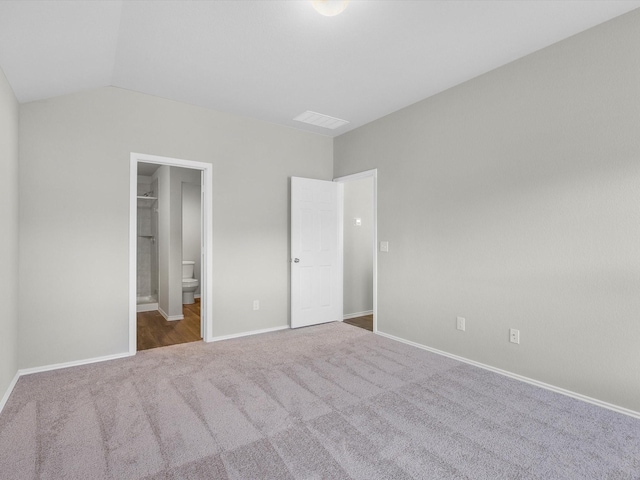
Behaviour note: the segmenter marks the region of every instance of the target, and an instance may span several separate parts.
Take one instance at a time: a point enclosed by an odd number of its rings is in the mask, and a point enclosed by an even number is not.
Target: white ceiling
[[[332,136],[343,133],[640,6],[640,1],[555,0],[545,1],[450,1],[352,0],[343,14],[332,18],[318,15],[307,0],[205,1],[11,1],[0,1],[0,64],[21,103],[110,85]],[[293,121],[294,117],[308,110],[347,120],[351,123],[333,131]]]

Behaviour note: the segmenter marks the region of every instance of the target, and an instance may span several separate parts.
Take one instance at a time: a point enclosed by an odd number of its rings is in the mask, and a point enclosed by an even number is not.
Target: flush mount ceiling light
[[[316,11],[325,16],[335,16],[339,14],[344,11],[348,4],[349,0],[311,0],[311,2]]]

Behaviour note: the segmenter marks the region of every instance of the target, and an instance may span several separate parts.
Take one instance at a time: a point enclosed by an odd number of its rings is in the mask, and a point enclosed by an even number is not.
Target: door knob
[[[299,263],[299,259],[298,258],[294,258],[294,263]]]

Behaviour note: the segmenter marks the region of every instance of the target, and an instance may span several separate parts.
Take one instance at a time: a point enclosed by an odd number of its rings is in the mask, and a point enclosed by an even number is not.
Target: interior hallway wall
[[[128,352],[129,212],[129,164],[131,151],[210,163],[213,167],[213,297],[214,337],[289,325],[289,176],[300,176],[331,180],[333,145],[331,138],[112,87],[99,89],[20,105],[20,188],[21,280],[30,286],[19,295],[23,306],[20,325],[20,368],[25,368]],[[252,311],[252,300],[260,299],[260,310]],[[30,301],[29,294],[38,292],[38,302]]]
[[[335,143],[335,176],[342,176],[374,168],[378,168],[378,240],[389,241],[389,253],[378,253],[378,328],[383,332],[640,412],[640,343],[640,57],[633,46],[640,45],[640,10],[636,10],[336,138]],[[520,329],[521,345],[508,342],[510,328]],[[466,332],[456,331],[456,316],[466,317]]]
[[[343,276],[344,284],[344,304],[343,311],[345,316],[360,313],[365,314],[373,311],[373,177],[369,177],[344,183],[344,215],[343,238],[344,272]],[[361,225],[356,225],[356,218],[360,219]]]
[[[18,370],[18,284],[19,280],[18,261],[19,254],[18,241],[19,230],[18,217],[18,142],[19,106],[12,89],[1,69],[0,72],[0,222],[2,229],[0,236],[0,304],[3,310],[0,319],[0,399],[2,399]],[[28,288],[29,296],[34,293]]]

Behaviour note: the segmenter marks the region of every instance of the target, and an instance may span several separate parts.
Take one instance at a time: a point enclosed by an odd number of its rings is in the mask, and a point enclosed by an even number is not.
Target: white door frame
[[[377,235],[377,169],[374,169],[336,178],[332,181],[339,183],[345,183],[371,177],[373,178],[373,267],[373,332],[378,333],[377,322],[377,280],[378,276],[377,269],[378,262]],[[343,232],[341,238],[339,256],[344,265]],[[344,201],[339,203],[339,217],[344,220]],[[340,221],[342,226],[343,220]]]
[[[212,164],[208,163],[131,152],[130,157],[130,210],[129,255],[129,355],[135,355],[137,347],[137,322],[136,318],[137,276],[137,191],[138,163],[140,162],[194,169],[203,171],[202,180],[203,197],[202,214],[202,228],[203,244],[201,277],[201,297],[202,337],[205,342],[213,342],[212,291],[212,246],[213,242],[212,219]]]

